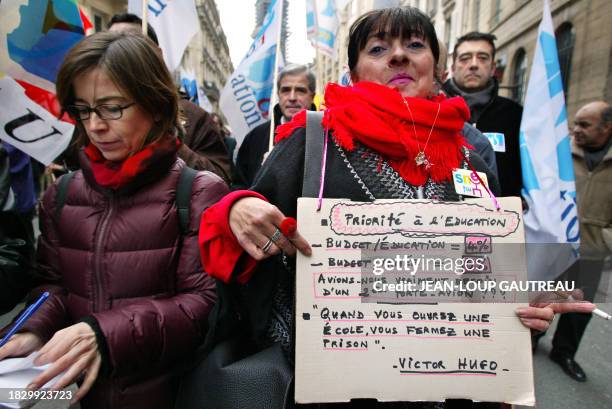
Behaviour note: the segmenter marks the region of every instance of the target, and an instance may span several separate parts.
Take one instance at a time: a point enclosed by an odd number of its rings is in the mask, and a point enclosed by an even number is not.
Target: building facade
[[[108,24],[113,15],[127,12],[127,0],[79,0],[79,4],[93,25],[94,32],[97,32],[106,30]]]
[[[500,94],[523,103],[536,44],[537,33],[543,10],[543,0],[399,0],[395,4],[417,7],[431,17],[440,40],[444,42],[451,53],[458,37],[471,31],[489,32],[496,36],[498,77],[500,81]],[[612,101],[612,31],[609,26],[612,19],[612,0],[549,0],[556,38],[569,118],[573,117],[579,107],[593,100]],[[340,71],[347,63],[348,29],[358,16],[376,7],[378,2],[374,0],[354,0],[339,12],[340,26],[338,37],[338,61],[333,61],[327,57],[318,57],[318,78],[322,90],[326,82],[338,80]],[[453,58],[449,58],[448,62],[449,68]]]
[[[185,69],[194,73],[199,85],[201,85],[212,104],[216,112],[219,112],[218,105],[220,92],[229,76],[234,70],[231,60],[225,34],[221,26],[218,10],[214,0],[196,0],[196,6],[200,23],[200,30],[194,37],[185,51],[181,65]]]
[[[452,52],[457,37],[472,31],[490,32],[497,37],[497,49],[496,60],[501,87],[500,93],[523,104],[536,45],[538,27],[542,16],[543,0],[431,0],[437,7],[436,13],[431,14],[439,34],[443,33],[443,40]],[[612,31],[609,27],[612,16],[612,2],[605,0],[550,0],[550,7],[554,26],[569,119],[573,117],[579,107],[593,100],[611,101],[612,93]]]
[[[233,71],[233,66],[230,57],[226,38],[222,28],[215,0],[195,0],[200,24],[200,30],[194,37],[185,51],[181,66],[195,74],[198,84],[202,86],[217,113],[218,107],[219,94],[224,85],[227,78]],[[80,5],[94,26],[94,32],[104,31],[113,15],[126,12],[128,0],[79,0]],[[174,77],[178,82],[179,76],[176,72]]]

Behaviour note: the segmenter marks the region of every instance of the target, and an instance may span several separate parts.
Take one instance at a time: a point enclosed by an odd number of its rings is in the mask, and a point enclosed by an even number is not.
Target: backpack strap
[[[184,166],[181,172],[176,192],[176,203],[179,220],[180,233],[184,236],[188,232],[190,219],[190,205],[193,181],[198,172],[188,166]]]
[[[323,112],[306,111],[307,114],[304,171],[304,176],[302,190],[302,197],[317,197],[319,193],[324,139],[324,131],[321,124],[323,117]]]
[[[61,216],[62,211],[65,203],[66,196],[70,182],[74,177],[76,172],[69,172],[64,175],[59,179],[58,183],[58,187],[56,197],[55,210],[55,214],[57,222],[59,223]]]

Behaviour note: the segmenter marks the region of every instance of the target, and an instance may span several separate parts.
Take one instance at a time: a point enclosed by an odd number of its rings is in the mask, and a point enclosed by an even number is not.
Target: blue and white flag
[[[181,67],[180,72],[180,86],[181,90],[188,94],[190,101],[198,105],[206,111],[212,113],[214,110],[210,101],[206,95],[203,87],[199,85],[196,77],[194,73]]]
[[[147,16],[148,22],[155,30],[158,37],[160,47],[163,52],[164,59],[168,67],[171,71],[175,70],[180,64],[184,52],[189,43],[194,36],[200,29],[199,21],[195,4],[195,0],[147,0],[148,12]],[[128,0],[128,12],[138,15],[142,18],[142,0]]]
[[[239,147],[247,133],[256,126],[267,120],[271,101],[276,63],[276,50],[281,28],[283,0],[272,0],[268,9],[262,25],[247,54],[236,69],[228,79],[220,95],[220,107],[227,120]]]
[[[336,42],[336,38],[339,25],[339,20],[337,12],[337,0],[307,0],[306,6],[307,10],[306,16],[307,20],[307,35],[312,45],[320,51],[335,59],[337,58]]]
[[[570,244],[577,245],[579,240],[579,227],[576,204],[576,192],[563,87],[551,14],[547,0],[545,0],[542,20],[539,27],[537,43],[529,80],[520,130],[520,145],[523,185],[523,195],[529,207],[524,219],[528,249],[528,262],[531,279],[545,279],[554,278],[576,260],[576,253]],[[530,256],[529,249],[546,249],[545,254]],[[555,244],[552,246],[540,246],[540,244]]]

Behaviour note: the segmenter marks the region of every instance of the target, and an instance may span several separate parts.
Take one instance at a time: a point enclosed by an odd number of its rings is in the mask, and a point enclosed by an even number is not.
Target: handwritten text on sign
[[[363,291],[364,282],[376,279],[392,280],[392,276],[386,272],[380,277],[362,275],[367,263],[363,258],[364,250],[381,250],[391,258],[394,251],[408,252],[412,259],[423,256],[423,252],[449,250],[458,258],[486,257],[487,264],[482,276],[497,273],[519,279],[525,274],[524,250],[508,256],[495,248],[501,244],[522,243],[524,234],[519,199],[501,198],[502,211],[494,211],[489,199],[457,203],[436,203],[419,200],[384,200],[368,203],[324,199],[321,211],[316,212],[316,199],[298,199],[298,227],[313,249],[312,257],[298,256],[296,280],[296,401],[300,403],[348,401],[352,399],[373,398],[383,401],[442,401],[449,397],[533,405],[534,395],[529,331],[522,325],[514,313],[517,303],[442,303],[416,304],[405,301],[398,303],[375,301]],[[413,278],[417,280],[422,277],[418,271]]]

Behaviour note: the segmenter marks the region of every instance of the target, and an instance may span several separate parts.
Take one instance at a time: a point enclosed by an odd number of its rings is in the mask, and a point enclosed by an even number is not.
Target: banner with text
[[[345,402],[351,399],[376,399],[380,401],[443,401],[447,398],[455,398],[526,405],[535,404],[530,331],[522,325],[514,310],[521,302],[450,302],[454,294],[431,288],[438,296],[419,304],[410,299],[398,299],[396,289],[374,293],[370,289],[373,282],[396,283],[391,273],[397,273],[397,255],[401,253],[413,260],[433,256],[445,247],[455,259],[487,260],[487,271],[480,272],[480,276],[506,276],[510,280],[520,280],[526,276],[523,226],[521,204],[519,198],[499,198],[503,211],[496,211],[489,199],[478,199],[455,203],[444,203],[421,200],[379,200],[367,203],[326,199],[320,212],[316,211],[317,199],[299,198],[298,203],[298,223],[301,233],[312,246],[313,254],[309,258],[298,253],[296,279],[296,371],[295,398],[298,403]],[[503,246],[511,244],[516,251],[508,255]],[[365,260],[364,254],[377,254],[375,260]]]
[[[253,128],[267,120],[269,111],[274,78],[277,42],[281,28],[283,0],[272,0],[270,4],[261,27],[244,59],[228,79],[225,86],[221,92],[220,101],[220,107],[227,120],[239,147],[247,133]]]
[[[195,0],[183,0],[179,1],[163,0],[147,0],[148,15],[147,13],[148,22],[154,28],[158,38],[159,45],[163,52],[164,59],[168,67],[171,71],[175,70],[180,64],[184,52],[193,37],[200,29],[199,21],[195,3]],[[142,17],[142,0],[128,0],[128,12],[135,14]]]

